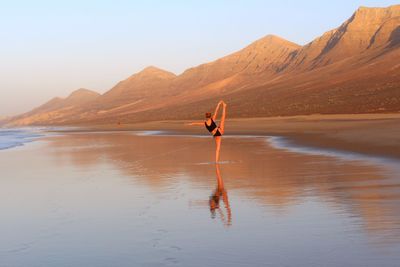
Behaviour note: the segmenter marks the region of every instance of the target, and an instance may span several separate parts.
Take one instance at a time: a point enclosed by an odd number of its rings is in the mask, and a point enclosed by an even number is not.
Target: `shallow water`
[[[0,150],[9,149],[15,147],[24,145],[25,143],[29,143],[42,136],[40,132],[40,131],[32,129],[25,128],[15,129],[4,129],[0,128]]]
[[[64,136],[54,136],[16,148],[0,151],[1,176],[0,188],[2,219],[0,223],[0,266],[397,266],[400,261],[400,181],[399,166],[396,162],[376,161],[361,157],[342,157],[309,150],[305,153],[298,149],[291,150],[287,145],[281,149],[264,137],[230,137],[223,140],[221,158],[223,162],[218,167],[212,163],[214,145],[212,139],[189,136],[159,136],[146,133],[72,133]]]

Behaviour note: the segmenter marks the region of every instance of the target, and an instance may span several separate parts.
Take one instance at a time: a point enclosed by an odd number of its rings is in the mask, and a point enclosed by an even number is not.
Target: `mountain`
[[[43,124],[43,122],[50,123],[48,124],[57,123],[63,121],[65,117],[70,116],[77,116],[76,114],[77,110],[84,108],[87,104],[93,101],[98,98],[100,94],[91,90],[80,88],[80,89],[73,91],[68,97],[64,98],[56,97],[27,113],[23,114],[12,119],[13,123],[18,125],[22,125]]]
[[[0,116],[0,128],[7,123],[10,118],[7,116]]]
[[[280,72],[288,63],[295,53],[301,46],[274,35],[267,35],[265,38],[260,39],[239,51],[210,63],[204,64],[187,70],[179,77],[180,81],[189,80],[195,83],[196,87],[202,86],[207,84],[226,79],[238,74],[250,74],[252,75],[261,73],[265,76],[272,76]]]
[[[297,57],[291,63],[291,68],[310,69],[328,65],[359,54],[369,51],[373,48],[384,48],[393,38],[392,34],[399,35],[400,17],[400,5],[384,8],[374,8],[360,7],[349,19],[336,29],[328,31],[320,37],[316,39],[299,50]]]
[[[149,97],[153,95],[157,96],[161,96],[166,90],[159,90],[162,88],[168,87],[172,80],[176,78],[176,75],[170,72],[165,71],[161,69],[152,66],[146,68],[140,72],[131,76],[125,80],[120,82],[110,90],[103,95],[99,98],[99,102],[105,109],[109,106],[118,106],[123,105],[128,103],[132,103],[132,101],[138,101],[144,98]]]
[[[168,89],[172,82],[176,77],[176,75],[170,72],[160,69],[156,67],[150,66],[139,72],[120,82],[104,94],[99,97],[90,107],[90,109],[95,110],[99,115],[106,116],[112,116],[116,113],[120,114],[128,110],[128,112],[149,105],[149,100],[161,100],[171,95],[174,92],[168,91]]]
[[[142,102],[151,98],[151,102],[155,104],[157,98],[165,102],[165,97],[176,96],[182,96],[189,93],[193,97],[197,92],[197,97],[202,97],[201,95],[212,93],[221,89],[225,90],[230,87],[236,87],[242,84],[249,85],[249,81],[243,78],[243,76],[253,76],[261,74],[265,79],[278,73],[287,63],[291,53],[300,47],[300,46],[273,35],[268,35],[237,52],[212,62],[201,65],[187,70],[182,74],[178,76],[163,70],[152,67],[147,68],[124,81],[118,84],[108,92],[104,94],[102,98],[108,100],[115,95],[123,95],[124,98],[128,97],[129,101],[126,102],[132,103],[130,95],[137,101]],[[137,79],[140,77],[146,77],[146,81],[144,78]],[[122,88],[126,89],[122,93]]]
[[[64,99],[62,98],[56,97],[52,99],[48,102],[41,106],[33,110],[33,112],[47,112],[59,109],[63,109],[68,108],[80,106],[93,100],[97,98],[100,94],[96,92],[87,89],[81,88],[80,89],[73,91],[68,97]]]
[[[216,60],[187,70],[178,76],[167,71],[154,67],[149,67],[120,82],[102,96],[92,92],[87,96],[80,95],[63,99],[56,98],[36,109],[13,119],[12,124],[90,124],[172,119],[183,119],[201,117],[204,112],[211,109],[221,97],[229,103],[229,116],[244,117],[309,114],[318,113],[355,113],[400,112],[400,29],[400,4],[384,8],[374,8],[360,7],[350,18],[337,28],[329,31],[305,45],[301,46],[274,35],[267,35],[239,51]]]

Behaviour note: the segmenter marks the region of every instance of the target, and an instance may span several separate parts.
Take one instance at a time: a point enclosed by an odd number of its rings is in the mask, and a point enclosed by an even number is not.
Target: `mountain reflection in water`
[[[214,164],[215,148],[212,138],[201,138],[194,136],[137,135],[132,132],[98,132],[94,133],[72,133],[47,137],[19,148],[0,150],[2,173],[0,180],[0,209],[4,215],[0,223],[0,266],[11,266],[205,266],[373,266],[397,266],[400,259],[400,178],[399,165],[392,162],[342,158],[295,151],[273,147],[265,137],[225,136],[222,142],[221,164]]]
[[[95,165],[100,161],[105,161],[114,165],[124,174],[129,176],[137,183],[148,186],[156,193],[166,192],[171,184],[184,180],[199,188],[210,187],[215,181],[213,171],[217,173],[217,188],[209,202],[211,212],[220,214],[221,210],[220,200],[223,200],[226,211],[223,217],[225,226],[231,224],[231,211],[229,206],[228,197],[220,172],[220,167],[229,179],[226,183],[230,190],[235,192],[235,196],[248,201],[253,201],[259,205],[271,208],[277,214],[281,214],[310,197],[315,197],[341,212],[350,212],[369,233],[381,234],[382,240],[399,239],[400,205],[400,176],[398,172],[385,166],[377,166],[367,162],[342,160],[330,157],[306,155],[275,149],[268,145],[265,138],[224,138],[222,146],[222,161],[230,160],[227,164],[217,165],[214,171],[212,139],[187,136],[139,136],[129,133],[84,133],[52,138],[49,145],[55,148],[53,160],[62,162],[67,159],[82,168]],[[236,210],[235,215],[240,217],[240,210]]]

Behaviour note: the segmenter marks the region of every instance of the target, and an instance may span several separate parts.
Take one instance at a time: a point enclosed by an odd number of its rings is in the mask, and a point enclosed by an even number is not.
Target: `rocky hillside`
[[[179,76],[155,67],[149,67],[121,82],[102,95],[89,91],[79,91],[64,99],[55,98],[37,109],[12,119],[13,125],[42,124],[76,124],[128,122],[149,120],[180,119],[201,117],[222,97],[229,105],[230,116],[245,117],[306,114],[321,113],[359,113],[400,112],[400,4],[384,8],[374,8],[360,7],[350,18],[337,28],[329,31],[304,46],[300,46],[276,36],[269,35],[232,54],[211,62],[187,70]]]

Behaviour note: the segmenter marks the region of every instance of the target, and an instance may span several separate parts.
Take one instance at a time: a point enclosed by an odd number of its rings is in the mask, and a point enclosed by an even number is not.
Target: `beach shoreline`
[[[72,131],[57,134],[46,132],[37,141],[11,149],[1,150],[2,173],[0,189],[3,199],[0,206],[6,215],[0,224],[1,243],[0,256],[2,263],[8,266],[99,266],[106,262],[108,266],[146,265],[165,265],[166,259],[172,255],[180,266],[191,266],[192,261],[201,262],[200,266],[214,266],[215,257],[208,257],[217,250],[221,256],[215,267],[245,261],[252,266],[261,266],[267,259],[277,259],[276,266],[282,265],[282,256],[303,249],[305,239],[309,247],[322,248],[317,253],[313,250],[302,252],[295,260],[311,266],[317,254],[319,262],[333,262],[332,266],[341,265],[364,266],[370,264],[379,265],[382,251],[385,251],[385,266],[397,266],[400,240],[399,218],[400,194],[398,161],[391,161],[321,150],[310,149],[285,143],[286,138],[270,138],[238,131],[223,140],[221,164],[214,164],[214,146],[212,138],[202,127],[190,128],[193,133],[178,131],[157,132],[148,128],[151,132],[143,131],[144,126],[130,131]],[[286,260],[283,265],[297,266]],[[243,247],[250,248],[243,257]],[[371,256],[354,258],[354,254]],[[232,119],[230,129],[236,129]]]
[[[315,115],[284,117],[254,118],[238,119],[228,119],[226,123],[226,135],[235,135],[280,136],[286,138],[294,144],[322,149],[329,149],[353,152],[373,156],[380,156],[394,158],[400,158],[400,114],[358,114],[336,115],[319,115]],[[58,132],[82,132],[105,131],[163,131],[169,134],[194,135],[207,135],[208,133],[200,126],[190,126],[188,120],[176,120],[172,121],[159,121],[125,124],[113,124],[84,126],[59,129],[54,130]]]

